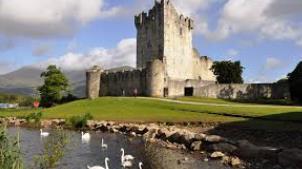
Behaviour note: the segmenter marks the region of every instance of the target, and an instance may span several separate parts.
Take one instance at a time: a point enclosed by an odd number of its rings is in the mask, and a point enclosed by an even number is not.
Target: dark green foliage
[[[66,103],[74,101],[80,99],[70,93],[68,95],[63,97],[60,102],[62,105],[62,103]]]
[[[69,120],[69,121],[72,126],[73,127],[78,129],[83,128],[87,125],[87,121],[90,120],[94,119],[93,118],[93,116],[89,113],[87,113],[83,116],[72,116]]]
[[[27,96],[11,94],[8,94],[0,93],[0,102],[3,103],[18,103],[20,107],[21,106],[24,107],[28,107],[32,106],[34,99],[34,98]]]
[[[288,74],[288,81],[290,86],[290,90],[291,96],[294,101],[302,102],[302,62],[300,62],[296,67],[294,71],[293,72]]]
[[[6,128],[2,127],[0,127],[0,168],[3,169],[23,169],[23,162],[22,155],[19,142],[19,136],[18,136],[14,138],[8,136],[6,130]]]
[[[49,65],[51,66],[48,66],[47,70],[41,74],[41,77],[44,78],[44,85],[40,87],[39,88],[38,90],[40,91],[41,99],[41,106],[45,107],[49,107],[55,104],[60,102],[65,92],[66,93],[69,87],[68,80],[62,72],[54,65]]]
[[[242,75],[244,67],[242,67],[240,61],[234,61],[236,62],[228,61],[216,61],[211,68],[211,69],[217,77],[218,84],[219,83],[223,84],[236,83],[243,83],[243,80]]]
[[[27,122],[32,123],[36,123],[36,124],[40,122],[42,117],[42,112],[34,112],[36,113],[32,113],[24,117],[25,118]]]
[[[52,169],[56,168],[59,162],[64,156],[65,149],[68,142],[68,138],[66,133],[62,130],[60,129],[52,133],[53,136],[49,137],[47,137],[45,142],[44,143],[44,148],[41,154],[40,155],[35,157],[35,167],[33,168],[46,169]]]

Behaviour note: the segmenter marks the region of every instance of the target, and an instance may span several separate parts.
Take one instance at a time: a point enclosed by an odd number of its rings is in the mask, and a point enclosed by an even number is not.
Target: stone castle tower
[[[135,17],[135,23],[137,30],[137,68],[145,68],[148,61],[151,61],[155,59],[160,59],[165,64],[166,68],[166,76],[173,79],[193,79],[193,51],[192,40],[193,20],[187,17],[178,14],[176,10],[172,4],[170,0],[163,0],[159,2],[155,0],[155,6],[147,13],[143,12],[136,16]]]
[[[212,60],[207,57],[201,57],[196,49],[193,48],[192,39],[192,33],[194,26],[193,20],[178,13],[174,7],[170,0],[162,0],[159,2],[155,0],[155,4],[153,8],[147,12],[143,12],[135,16],[135,24],[137,31],[137,70],[116,72],[104,71],[102,74],[100,70],[91,69],[87,73],[87,96],[94,99],[98,92],[99,96],[114,95],[114,96],[129,95],[166,96],[178,96],[187,95],[187,90],[192,96],[194,88],[199,88],[210,83],[215,83],[216,79],[210,68],[213,64]],[[95,83],[99,82],[99,86],[95,87]]]

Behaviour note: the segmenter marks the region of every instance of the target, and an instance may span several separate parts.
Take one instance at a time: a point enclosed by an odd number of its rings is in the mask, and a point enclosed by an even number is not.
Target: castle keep
[[[100,96],[120,96],[124,95],[129,96],[134,95],[157,96],[161,97],[166,96],[174,96],[193,95],[194,88],[203,86],[207,84],[215,82],[215,77],[210,69],[213,63],[211,59],[207,57],[201,57],[196,49],[193,48],[192,41],[192,31],[194,27],[193,20],[177,13],[177,11],[169,0],[161,0],[160,2],[156,1],[154,7],[147,13],[143,12],[135,16],[135,24],[137,31],[137,67],[135,70],[114,72],[104,71],[97,67],[93,68],[87,72],[87,97],[94,98]]]
[[[152,9],[147,12],[143,12],[134,17],[137,33],[137,65],[136,69],[115,71],[103,70],[100,67],[96,66],[86,72],[86,91],[87,97],[92,99],[101,96],[133,96],[133,95],[162,97],[181,96],[223,97],[227,98],[240,97],[275,97],[279,98],[284,96],[276,96],[271,93],[277,88],[270,85],[253,85],[253,84],[241,86],[227,85],[216,85],[216,78],[210,69],[213,63],[211,59],[205,56],[200,56],[199,52],[193,48],[192,39],[192,32],[194,28],[194,24],[193,20],[178,13],[174,7],[170,0],[161,0],[160,2],[156,1]]]

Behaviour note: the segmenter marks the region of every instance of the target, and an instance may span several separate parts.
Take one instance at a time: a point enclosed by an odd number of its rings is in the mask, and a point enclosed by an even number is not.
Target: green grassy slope
[[[156,121],[172,121],[176,122],[183,121],[197,121],[210,122],[208,121],[223,122],[240,121],[244,118],[236,117],[230,117],[225,115],[235,115],[233,116],[241,115],[251,117],[264,117],[269,119],[302,121],[302,108],[287,106],[274,106],[258,107],[257,105],[245,107],[246,105],[233,107],[230,105],[223,106],[205,105],[195,105],[172,103],[154,99],[142,98],[133,98],[111,97],[105,97],[94,100],[81,100],[47,109],[43,109],[44,114],[44,118],[68,118],[75,115],[90,113],[94,116],[95,119],[102,120],[131,121],[141,121],[145,122]],[[0,116],[18,116],[26,114],[34,110],[0,110]]]

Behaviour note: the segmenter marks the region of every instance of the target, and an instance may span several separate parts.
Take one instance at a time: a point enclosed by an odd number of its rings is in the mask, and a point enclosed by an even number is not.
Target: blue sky
[[[135,43],[136,32],[132,17],[139,12],[151,8],[154,0],[32,0],[0,0],[0,75],[12,71],[24,66],[36,66],[43,67],[51,63],[56,64],[65,69],[83,69],[98,64],[106,68],[127,65],[135,66]],[[202,55],[210,56],[214,60],[240,60],[245,68],[244,73],[244,79],[248,82],[271,82],[285,76],[288,72],[292,71],[298,62],[302,60],[302,1],[297,0],[176,0],[171,0],[179,11],[193,18],[195,22],[194,39],[194,45]]]

